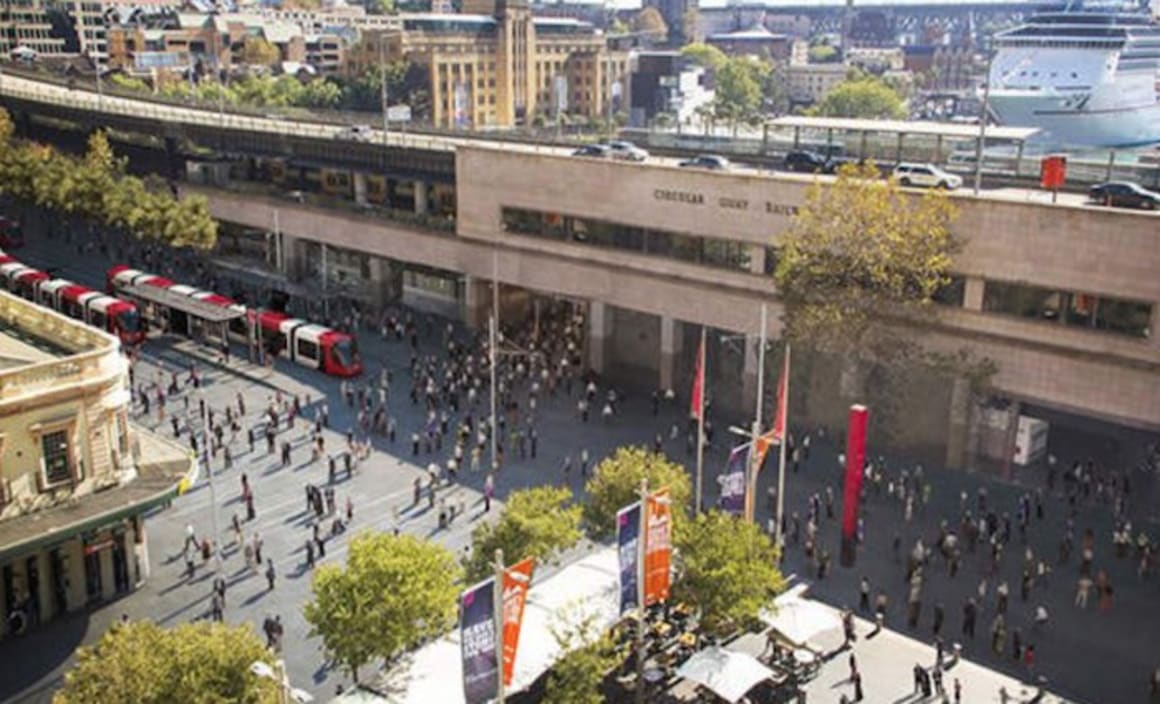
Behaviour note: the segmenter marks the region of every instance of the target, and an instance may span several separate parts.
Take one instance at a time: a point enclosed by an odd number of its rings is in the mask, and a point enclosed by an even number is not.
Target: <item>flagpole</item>
[[[640,488],[640,511],[637,567],[637,597],[640,616],[636,633],[636,700],[637,704],[644,704],[644,683],[643,679],[645,652],[645,633],[647,618],[647,611],[645,605],[645,598],[646,594],[645,583],[646,576],[645,563],[647,552],[647,530],[648,498],[649,494],[647,477],[642,477]]]
[[[750,521],[756,521],[756,487],[758,471],[762,456],[758,444],[762,429],[765,355],[767,319],[767,304],[762,302],[760,310],[760,323],[755,418],[752,429],[745,493],[745,501],[746,519]]]
[[[788,444],[789,432],[788,410],[789,406],[789,377],[791,348],[787,340],[785,351],[786,356],[783,368],[785,395],[784,426],[782,430],[782,435],[779,445],[779,462],[775,534],[775,545],[780,549],[782,542],[782,529],[784,517],[786,450]]]
[[[503,631],[504,627],[504,557],[502,549],[495,549],[495,580],[493,592],[496,652],[498,661],[497,676],[496,704],[503,704],[505,700],[504,665],[503,655],[504,649]]]
[[[700,514],[702,510],[703,468],[704,442],[705,438],[704,427],[706,390],[705,379],[705,369],[707,360],[706,337],[706,327],[702,324],[700,344],[700,364],[698,369],[700,394],[698,413],[698,426],[696,472],[696,499],[695,504],[696,514]]]
[[[490,402],[491,463],[491,472],[498,473],[499,468],[497,463],[498,445],[499,441],[497,423],[497,369],[499,357],[498,348],[499,291],[498,272],[498,252],[493,249],[492,302],[492,311],[489,318],[490,386],[491,387]]]

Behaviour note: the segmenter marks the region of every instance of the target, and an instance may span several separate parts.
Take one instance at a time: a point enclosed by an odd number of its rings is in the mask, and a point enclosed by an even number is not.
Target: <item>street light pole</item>
[[[787,341],[786,348],[786,361],[783,367],[785,395],[785,402],[784,423],[779,444],[779,458],[778,481],[775,523],[775,546],[781,549],[782,528],[784,517],[786,450],[788,443],[789,428],[788,417],[789,393],[789,376],[791,347]],[[780,397],[777,403],[781,404]]]
[[[199,411],[201,415],[202,443],[201,452],[204,459],[204,467],[206,471],[208,484],[210,490],[211,512],[211,528],[213,535],[213,543],[212,547],[215,558],[215,578],[222,578],[222,561],[221,546],[218,517],[218,504],[216,494],[216,488],[213,469],[211,464],[210,441],[211,436],[208,427],[207,412],[202,412],[202,409],[207,409],[204,393],[199,391]],[[191,425],[190,429],[191,435],[194,431]]]
[[[637,573],[636,577],[637,589],[637,599],[640,616],[636,633],[636,700],[637,704],[643,704],[645,697],[644,669],[645,651],[645,636],[647,620],[647,609],[645,605],[646,590],[645,585],[646,574],[645,563],[647,552],[647,524],[649,490],[647,477],[642,477],[639,491],[640,509],[640,517],[638,537]]]
[[[385,40],[382,34],[380,34],[378,47],[381,84],[381,95],[383,130],[383,143],[385,147],[388,143],[389,119],[388,96],[388,90],[385,57]]]
[[[498,441],[497,410],[497,381],[498,377],[497,368],[499,358],[498,349],[499,286],[498,277],[498,252],[493,251],[492,308],[492,312],[489,319],[490,385],[491,389],[490,400],[491,460],[492,472],[498,471],[497,456]]]
[[[979,133],[976,146],[976,157],[973,192],[975,196],[979,195],[981,189],[983,157],[986,132],[986,127],[989,111],[989,101],[992,65],[995,53],[989,48],[983,95],[979,117]]]
[[[704,422],[706,411],[706,403],[707,393],[705,381],[708,352],[706,346],[706,328],[703,324],[701,329],[700,352],[701,356],[699,373],[699,385],[701,397],[699,401],[697,431],[698,435],[696,446],[697,455],[696,462],[696,482],[695,513],[699,515],[702,509],[704,444],[705,439]]]
[[[749,455],[750,459],[746,484],[745,505],[747,521],[756,521],[756,487],[759,465],[761,458],[758,448],[758,442],[762,432],[762,424],[764,393],[764,375],[767,319],[767,304],[763,301],[760,308],[760,321],[758,363],[758,372],[755,415],[751,433],[751,442]]]

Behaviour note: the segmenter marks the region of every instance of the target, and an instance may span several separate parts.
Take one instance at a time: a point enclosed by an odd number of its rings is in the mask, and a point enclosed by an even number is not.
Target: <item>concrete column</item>
[[[671,318],[662,316],[660,320],[660,356],[658,368],[658,388],[663,390],[673,388],[676,359],[678,355],[680,338],[678,334],[678,321]]]
[[[468,275],[464,275],[464,296],[462,316],[464,323],[474,330],[486,330],[491,301],[491,287],[489,281]]]
[[[607,340],[611,327],[611,312],[604,303],[597,301],[591,301],[589,305],[588,367],[597,373],[604,373],[606,366]]]
[[[367,206],[367,183],[366,174],[361,172],[353,172],[354,199],[357,205],[363,206]]]
[[[971,432],[971,422],[972,418],[971,407],[972,401],[969,384],[965,379],[957,378],[952,383],[945,464],[948,468],[957,469],[963,469],[967,467],[969,441]]]
[[[373,305],[380,309],[389,304],[401,299],[403,290],[402,269],[389,259],[377,257],[369,257],[368,262],[370,275],[369,279]]]
[[[282,232],[281,238],[282,273],[291,281],[299,281],[302,277],[302,249],[304,244],[301,239]]]
[[[968,277],[965,282],[964,297],[964,301],[963,305],[965,309],[979,311],[983,310],[984,286],[984,280],[979,277]]]
[[[101,592],[102,598],[108,600],[115,596],[115,582],[111,546],[99,551],[99,560],[101,579]],[[98,540],[112,539],[110,533],[105,533]]]
[[[748,247],[750,259],[750,264],[749,269],[750,273],[761,275],[764,274],[765,267],[766,253],[764,246],[752,245]]]
[[[430,211],[428,209],[427,186],[426,181],[416,180],[414,184],[414,206],[416,214],[426,214]]]

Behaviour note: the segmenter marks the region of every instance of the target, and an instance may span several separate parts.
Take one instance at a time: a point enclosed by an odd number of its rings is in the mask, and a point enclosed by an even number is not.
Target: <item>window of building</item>
[[[1099,330],[1139,338],[1150,338],[1153,304],[1085,293],[1058,291],[1030,285],[985,281],[983,310],[1027,318],[1047,320],[1073,327]]]
[[[1096,329],[1142,338],[1150,338],[1151,334],[1150,328],[1152,315],[1152,306],[1146,303],[1108,298],[1099,298],[1096,302],[1094,317],[1094,324]]]
[[[951,276],[948,282],[935,291],[932,298],[936,303],[954,307],[962,307],[965,300],[965,277],[959,276]]]
[[[1054,321],[1059,319],[1061,292],[1036,286],[986,281],[984,289],[983,311],[996,312],[1020,317]]]
[[[45,487],[51,487],[70,481],[72,477],[70,454],[69,434],[67,429],[42,434],[41,439],[43,457],[44,481]]]

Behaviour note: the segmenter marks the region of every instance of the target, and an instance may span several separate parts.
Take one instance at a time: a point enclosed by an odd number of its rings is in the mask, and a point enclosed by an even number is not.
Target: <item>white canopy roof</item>
[[[771,677],[775,674],[750,654],[729,651],[713,645],[692,655],[677,671],[677,675],[707,687],[723,699],[731,703],[739,700],[756,685]]]
[[[772,627],[782,638],[796,647],[810,647],[821,652],[829,652],[841,647],[844,637],[841,620],[833,610],[818,602],[787,594],[776,600],[776,611],[773,615],[768,611],[761,612],[761,619]]]
[[[533,581],[525,608],[512,682],[507,691],[516,692],[527,688],[555,662],[561,652],[550,629],[560,623],[557,613],[568,613],[567,624],[592,616],[600,631],[612,626],[619,617],[617,552],[615,548],[604,548],[566,567],[549,579],[539,582],[533,573]],[[401,664],[378,680],[373,687],[385,693],[387,701],[399,704],[459,704],[464,702],[459,632],[456,628],[448,635],[403,658]]]

